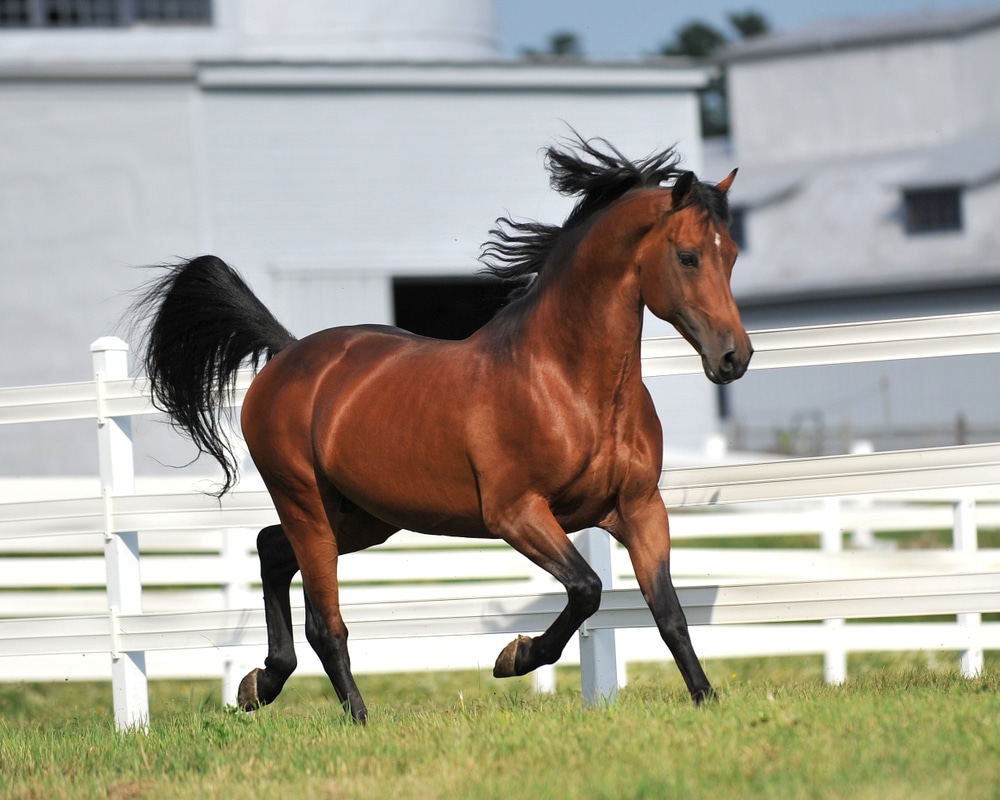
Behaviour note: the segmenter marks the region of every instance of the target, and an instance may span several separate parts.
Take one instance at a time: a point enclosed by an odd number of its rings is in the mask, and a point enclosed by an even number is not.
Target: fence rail
[[[992,444],[664,470],[661,487],[676,537],[816,532],[826,553],[805,549],[758,552],[676,548],[674,559],[683,604],[702,655],[825,651],[829,678],[842,679],[848,649],[959,648],[967,675],[981,669],[982,649],[1000,647],[1000,624],[981,622],[981,612],[1000,611],[1000,552],[977,548],[976,524],[1000,524],[1000,447]],[[274,522],[274,512],[266,492],[242,489],[219,501],[195,491],[159,486],[136,493],[129,434],[129,418],[154,412],[144,381],[124,374],[125,345],[115,339],[94,344],[95,381],[0,390],[0,424],[42,423],[68,419],[94,419],[98,426],[102,492],[0,503],[0,552],[18,556],[0,563],[0,614],[48,594],[48,611],[101,588],[101,565],[108,597],[101,612],[0,619],[0,678],[38,676],[39,659],[77,665],[111,661],[116,721],[121,728],[148,724],[146,658],[183,654],[163,669],[198,671],[200,664],[228,664],[226,695],[235,691],[233,661],[265,642],[264,616],[252,594],[256,581],[247,531]],[[427,547],[402,534],[385,547],[344,559],[345,613],[359,670],[387,637],[417,643],[425,637],[499,636],[543,630],[565,601],[530,565],[480,545],[435,553],[437,572],[428,568]],[[1000,312],[754,333],[755,369],[1000,352]],[[577,543],[608,585],[601,609],[583,628],[578,645],[586,697],[614,695],[620,657],[668,656],[650,629],[652,618],[630,580],[627,562],[599,531],[579,533]],[[842,552],[842,530],[950,528],[954,550],[934,558],[922,553]],[[701,371],[700,361],[679,338],[643,342],[643,374],[648,377]],[[841,624],[839,619],[957,614],[957,623]],[[179,556],[163,543],[171,539],[204,555]],[[398,587],[372,589],[371,580],[397,574]],[[420,664],[440,667],[440,658],[423,649]],[[61,552],[77,559],[54,569],[52,557]],[[143,610],[143,586],[151,607],[161,602],[166,611]],[[253,376],[241,372],[237,402]],[[154,548],[140,563],[140,542]],[[183,592],[160,591],[176,579]],[[413,577],[448,581],[429,586]],[[59,594],[53,580],[73,591]]]

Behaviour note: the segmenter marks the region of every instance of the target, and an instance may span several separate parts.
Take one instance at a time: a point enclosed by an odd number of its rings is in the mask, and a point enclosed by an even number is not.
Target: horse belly
[[[423,532],[465,536],[489,536],[483,524],[475,476],[468,459],[463,431],[465,414],[460,392],[448,392],[447,365],[426,366],[414,359],[396,358],[381,366],[368,363],[364,376],[349,369],[325,382],[322,394],[318,399],[314,424],[314,446],[321,473],[340,493],[375,516],[395,526]]]

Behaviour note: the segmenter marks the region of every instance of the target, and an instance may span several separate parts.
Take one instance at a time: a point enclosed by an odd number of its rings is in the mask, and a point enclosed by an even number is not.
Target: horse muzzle
[[[746,372],[754,350],[745,332],[739,342],[732,334],[722,338],[716,347],[699,349],[705,374],[713,382],[720,385],[728,384],[742,377]]]

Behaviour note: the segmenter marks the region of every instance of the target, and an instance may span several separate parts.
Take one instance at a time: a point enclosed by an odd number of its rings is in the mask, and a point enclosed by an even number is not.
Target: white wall
[[[702,162],[694,95],[686,92],[613,91],[587,92],[574,85],[559,90],[540,77],[541,87],[511,87],[509,76],[481,89],[403,91],[391,85],[362,92],[343,88],[343,76],[302,77],[303,86],[273,86],[267,72],[251,67],[238,76],[227,66],[226,78],[210,78],[204,113],[214,249],[236,263],[292,330],[300,334],[324,327],[361,322],[392,323],[391,286],[392,276],[471,274],[481,267],[475,259],[495,219],[504,214],[559,223],[574,203],[549,189],[541,148],[568,134],[570,125],[586,136],[605,136],[630,157],[642,157],[676,142],[689,167],[701,172]],[[704,378],[679,378],[651,383],[670,446],[699,449],[717,424],[714,387]],[[672,327],[647,315],[646,335],[674,334]]]
[[[572,203],[549,190],[540,150],[574,126],[586,135],[606,136],[630,156],[640,157],[676,141],[695,170],[702,165],[695,101],[684,85],[700,80],[700,72],[645,69],[561,70],[538,86],[525,65],[497,66],[511,77],[491,86],[410,87],[232,86],[205,79],[212,66],[93,64],[84,72],[51,64],[42,69],[0,68],[0,263],[5,281],[0,336],[8,346],[0,360],[0,387],[82,379],[90,377],[89,342],[110,332],[147,274],[133,268],[213,251],[242,269],[263,298],[298,333],[345,322],[391,322],[391,276],[469,274],[479,268],[475,258],[495,218],[504,214],[561,222]],[[72,425],[48,439],[20,426],[0,431],[1,469],[10,474],[71,473],[93,469],[90,425]],[[692,392],[670,400],[680,439],[714,426],[712,389],[703,379]],[[140,473],[189,461],[191,450],[165,445],[166,427],[151,421],[138,436]]]
[[[200,250],[203,234],[196,139],[197,97],[190,80],[136,81],[111,79],[91,81],[0,81],[0,262],[4,279],[0,338],[6,345],[0,359],[3,386],[90,378],[89,342],[107,333],[129,300],[122,294],[147,278],[133,266],[154,263]]]
[[[994,24],[974,33],[832,46],[734,61],[728,68],[733,134],[731,153],[718,152],[711,161],[732,160],[742,169],[731,196],[736,205],[747,205],[746,239],[732,280],[739,300],[752,301],[751,325],[766,327],[994,309],[1000,293],[1000,147],[1000,92],[995,77],[1000,71],[1000,29]],[[824,419],[826,426],[878,432],[902,428],[926,432],[953,425],[960,414],[971,424],[1000,431],[1000,407],[995,400],[996,357],[971,357],[892,364],[818,368],[802,374],[753,371],[729,390],[735,416],[742,424],[794,427],[796,420]],[[904,230],[903,188],[933,184],[961,186],[963,230],[913,235]],[[917,432],[909,446],[948,443],[921,439]],[[899,445],[901,441],[880,440],[879,446]]]
[[[423,0],[419,4],[402,0],[295,0],[289,3],[277,3],[272,0],[213,0],[212,24],[137,25],[130,28],[78,28],[5,30],[0,38],[0,62],[44,66],[55,61],[77,61],[79,66],[95,61],[161,62],[171,60],[254,58],[281,59],[442,60],[470,60],[495,58],[499,49],[491,0]]]
[[[881,153],[901,148],[933,144],[958,132],[955,55],[954,42],[934,40],[884,47],[861,48],[734,63],[728,70],[733,134],[741,161],[745,166],[817,161],[827,158]]]
[[[873,161],[861,158],[828,165],[818,165],[804,173],[798,189],[783,199],[752,208],[747,218],[746,245],[740,255],[733,281],[741,296],[776,296],[781,294],[884,287],[888,285],[911,286],[973,280],[996,274],[1000,244],[1000,182],[992,181],[962,190],[963,230],[928,234],[907,234],[903,220],[902,189],[910,178],[918,177],[927,159],[921,154],[902,154]],[[734,198],[739,199],[739,186],[734,186]]]
[[[571,125],[587,136],[605,136],[630,156],[640,157],[678,141],[692,168],[700,168],[700,143],[695,137],[695,108],[691,96],[563,91],[346,91],[331,87],[297,91],[288,88],[255,90],[212,88],[204,99],[205,141],[213,247],[248,273],[265,293],[269,272],[333,271],[351,274],[361,270],[386,275],[471,274],[480,267],[475,258],[497,216],[508,214],[559,223],[573,204],[550,190],[541,149],[567,134]],[[333,302],[327,324],[343,322]]]

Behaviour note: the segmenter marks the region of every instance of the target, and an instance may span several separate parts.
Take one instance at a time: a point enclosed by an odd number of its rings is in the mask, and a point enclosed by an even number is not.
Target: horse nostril
[[[720,371],[724,377],[730,377],[738,370],[738,357],[734,350],[730,350],[723,355],[720,364]]]

